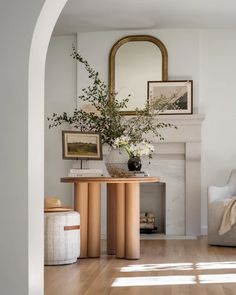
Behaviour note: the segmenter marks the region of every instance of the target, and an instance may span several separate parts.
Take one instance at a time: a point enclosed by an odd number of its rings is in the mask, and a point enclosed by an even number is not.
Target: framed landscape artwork
[[[87,159],[96,160],[102,160],[102,151],[101,138],[99,133],[91,132],[66,131],[62,131],[62,141],[63,159],[72,159],[89,160]]]
[[[160,114],[192,114],[192,104],[193,80],[179,80],[177,81],[148,81],[148,103],[151,103],[157,106],[160,111]]]

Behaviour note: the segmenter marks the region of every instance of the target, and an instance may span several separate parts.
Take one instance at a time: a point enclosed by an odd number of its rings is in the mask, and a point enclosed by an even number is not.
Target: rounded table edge
[[[156,182],[160,182],[160,178],[156,177],[132,177],[124,178],[104,177],[64,177],[60,179],[62,183],[81,183],[79,182],[94,183],[98,182],[101,183],[145,183]]]

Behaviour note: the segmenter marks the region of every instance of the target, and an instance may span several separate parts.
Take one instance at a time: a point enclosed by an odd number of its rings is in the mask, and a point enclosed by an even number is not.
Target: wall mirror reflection
[[[134,36],[127,36],[117,41],[111,49],[109,59],[109,82],[111,91],[115,91],[118,92],[117,98],[121,99],[128,96],[130,94],[131,96],[126,109],[121,113],[125,115],[134,115],[136,108],[142,109],[147,101],[147,81],[160,80],[168,80],[168,57],[165,45],[158,39],[152,36],[144,35],[136,35]]]

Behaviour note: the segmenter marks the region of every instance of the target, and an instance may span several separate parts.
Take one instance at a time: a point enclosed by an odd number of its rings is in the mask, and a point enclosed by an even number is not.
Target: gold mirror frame
[[[113,93],[115,92],[115,57],[118,50],[122,45],[129,42],[138,41],[146,41],[154,43],[160,50],[161,51],[162,59],[162,80],[167,82],[168,78],[168,55],[167,50],[164,44],[160,40],[155,37],[148,35],[131,35],[122,38],[117,41],[113,46],[110,51],[109,58],[109,88],[112,94]],[[124,115],[134,115],[137,113],[134,111],[122,111],[121,114]]]

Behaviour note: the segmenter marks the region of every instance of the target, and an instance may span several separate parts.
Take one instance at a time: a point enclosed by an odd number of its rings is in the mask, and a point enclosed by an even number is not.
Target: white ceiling
[[[236,28],[236,0],[69,0],[62,12],[56,25],[54,32],[55,35],[69,34],[86,31],[126,30],[141,29],[185,28],[209,28],[213,29],[218,28]]]

